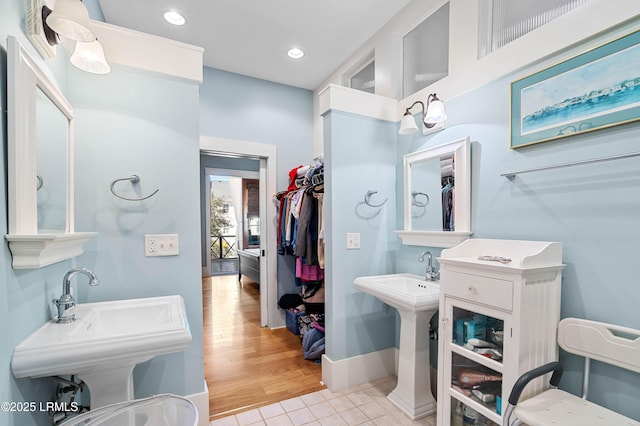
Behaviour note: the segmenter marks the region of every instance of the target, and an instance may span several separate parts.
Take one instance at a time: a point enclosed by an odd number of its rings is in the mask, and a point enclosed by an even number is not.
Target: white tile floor
[[[347,389],[333,394],[327,389],[287,400],[249,411],[226,417],[210,422],[210,426],[243,426],[247,425],[292,426],[304,425],[313,426],[351,426],[356,425],[379,426],[390,426],[413,425],[436,426],[435,414],[413,422],[385,397],[396,385],[396,377],[389,377]]]

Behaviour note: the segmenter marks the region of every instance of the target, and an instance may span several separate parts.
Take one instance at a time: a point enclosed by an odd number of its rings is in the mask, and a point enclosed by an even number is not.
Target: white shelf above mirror
[[[451,248],[470,238],[473,232],[460,232],[450,231],[446,232],[442,231],[395,231],[400,237],[404,245],[431,247]]]
[[[93,232],[77,232],[75,233],[62,233],[23,235],[14,235],[10,234],[6,235],[12,255],[12,267],[15,269],[29,269],[38,268],[78,256],[83,253],[83,247],[86,241],[97,234]]]
[[[404,177],[404,204],[404,229],[396,232],[401,238],[404,245],[451,248],[472,236],[470,225],[471,219],[470,175],[470,137],[404,155],[403,165]],[[455,211],[443,208],[443,188],[447,189],[455,200]]]

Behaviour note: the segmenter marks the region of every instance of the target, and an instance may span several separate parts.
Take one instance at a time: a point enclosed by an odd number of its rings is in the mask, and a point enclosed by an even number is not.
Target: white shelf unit
[[[458,401],[492,422],[501,425],[506,401],[514,383],[521,374],[540,365],[557,359],[556,331],[560,316],[560,295],[561,273],[563,268],[561,243],[554,242],[480,239],[469,239],[457,246],[443,251],[439,260],[441,267],[441,286],[440,305],[437,426],[450,425]],[[480,323],[487,321],[485,340],[490,340],[490,328],[504,331],[503,345],[497,349],[502,352],[502,359],[494,360],[464,347],[465,337],[460,325],[477,315]],[[501,395],[501,406],[496,408],[496,402],[484,403],[452,385],[453,380],[459,381],[460,372],[465,369],[494,378],[494,394]],[[527,388],[527,395],[539,392],[547,386],[541,378]],[[492,256],[510,259],[508,263],[477,259],[481,256]]]

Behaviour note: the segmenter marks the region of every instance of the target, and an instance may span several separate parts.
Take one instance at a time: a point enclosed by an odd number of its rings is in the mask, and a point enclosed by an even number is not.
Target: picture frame
[[[511,83],[511,135],[510,148],[517,148],[593,131],[634,121],[640,120],[640,30],[639,30],[595,48]]]
[[[51,43],[49,37],[55,38],[55,34],[51,34],[52,30],[49,29],[49,35],[45,29],[44,21],[46,13],[43,8],[53,9],[52,0],[26,0],[25,19],[26,35],[36,49],[44,59],[50,59],[56,57],[56,44]]]

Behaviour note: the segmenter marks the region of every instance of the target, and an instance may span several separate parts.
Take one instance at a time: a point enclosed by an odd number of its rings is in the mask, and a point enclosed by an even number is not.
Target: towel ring
[[[426,193],[413,191],[411,194],[412,200],[412,205],[418,207],[426,207],[429,203],[430,199],[429,197]],[[421,196],[425,197],[425,201],[423,202],[417,200],[417,196]]]
[[[160,190],[156,189],[153,193],[145,197],[135,198],[128,198],[117,194],[114,189],[114,185],[118,182],[128,180],[133,184],[137,184],[140,180],[139,175],[131,175],[130,177],[117,179],[112,182],[110,186],[110,189],[113,195],[121,199],[129,201],[140,201],[145,200],[151,197],[156,194]]]
[[[372,204],[370,200],[371,200],[371,197],[375,194],[377,194],[377,191],[369,190],[365,193],[364,201],[366,205],[376,208],[381,207],[388,201],[388,199],[384,199],[380,204]]]
[[[43,186],[43,179],[40,175],[36,174],[37,182],[37,186],[36,190],[39,191]]]

